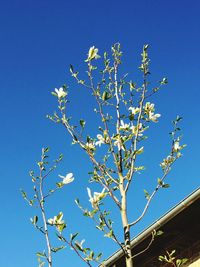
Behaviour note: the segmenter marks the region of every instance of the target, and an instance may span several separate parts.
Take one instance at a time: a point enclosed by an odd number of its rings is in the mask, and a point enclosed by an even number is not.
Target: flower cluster
[[[128,124],[123,122],[125,121],[121,120],[120,122],[120,126],[119,130],[128,131],[130,130],[130,123]]]
[[[142,123],[139,123],[139,124],[135,126],[136,125],[132,125],[130,128],[131,130],[133,135],[136,136],[136,135],[140,136],[144,135],[142,133],[144,130]]]
[[[47,221],[49,225],[53,226],[57,226],[56,227],[59,232],[63,232],[62,231],[66,226],[66,225],[63,219],[63,213],[61,212],[60,211],[58,215],[53,217],[53,218],[48,219],[48,221]]]
[[[108,194],[106,193],[105,192],[105,188],[100,192],[94,192],[93,197],[90,189],[91,188],[87,188],[88,196],[89,196],[89,200],[91,204],[94,209],[98,209],[99,202]]]
[[[96,147],[98,145],[100,148],[101,144],[107,144],[109,142],[109,138],[106,136],[104,135],[103,137],[101,134],[97,134],[97,139],[99,140],[95,142]]]
[[[63,179],[62,183],[64,184],[68,184],[74,181],[74,178],[73,173],[70,173],[66,174],[66,176],[59,175],[60,178]]]
[[[171,156],[167,156],[167,158],[163,159],[163,160],[160,164],[161,168],[164,170],[165,170],[170,167],[171,164],[175,161],[175,157],[174,157],[170,155]]]
[[[129,109],[127,110],[131,111],[131,115],[133,115],[133,116],[140,112],[140,108],[138,107],[129,107]]]
[[[147,102],[144,107],[145,114],[146,114],[149,120],[154,122],[158,122],[158,121],[157,119],[162,115],[158,114],[154,114],[155,110],[154,105],[153,103]]]
[[[114,142],[114,146],[117,146],[118,148],[118,150],[122,150],[125,151],[125,147],[124,143],[127,139],[127,136],[126,135],[122,136],[120,135],[116,135],[112,137],[113,140],[117,140],[115,141]]]
[[[93,46],[91,47],[90,48],[88,54],[88,58],[84,61],[87,62],[88,62],[94,59],[97,59],[101,57],[98,55],[98,48],[96,48]]]
[[[63,87],[58,88],[60,89],[55,88],[55,92],[57,95],[58,99],[59,99],[63,98],[67,96],[67,92],[65,91]]]
[[[127,131],[131,131],[134,136],[139,135],[137,136],[141,136],[143,135],[142,133],[145,129],[142,124],[142,123],[137,124],[139,125],[133,125],[131,122],[131,126],[129,122],[129,124],[123,122],[125,121],[121,120],[120,122],[120,126],[119,130]]]
[[[85,145],[85,149],[91,150],[94,151],[95,149],[95,143],[90,141],[91,142],[87,142]]]
[[[179,141],[179,137],[178,139],[174,141],[173,148],[173,152],[176,153],[176,157],[178,158],[182,156],[181,151],[185,146],[186,148],[186,145],[185,144],[181,145],[180,145]]]

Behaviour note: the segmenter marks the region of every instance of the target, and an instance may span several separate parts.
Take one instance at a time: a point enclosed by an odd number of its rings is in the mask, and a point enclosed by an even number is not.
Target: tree
[[[156,87],[152,88],[148,78],[150,74],[149,69],[148,45],[144,45],[142,53],[142,59],[140,68],[142,75],[142,84],[138,85],[128,78],[127,74],[121,76],[119,70],[122,60],[122,53],[119,42],[111,47],[112,54],[111,59],[106,51],[103,55],[103,68],[97,75],[99,58],[98,49],[93,46],[89,50],[87,58],[85,61],[87,65],[87,81],[80,78],[80,74],[70,64],[70,71],[72,76],[77,82],[80,85],[87,88],[91,93],[96,104],[95,112],[99,123],[98,133],[93,137],[86,133],[86,121],[79,118],[79,126],[73,125],[69,112],[68,90],[66,85],[65,85],[51,93],[58,99],[58,111],[47,117],[54,122],[63,125],[66,130],[72,138],[72,143],[77,145],[85,152],[92,163],[93,169],[90,173],[91,177],[90,182],[98,183],[102,188],[99,192],[93,192],[88,188],[88,195],[91,206],[90,210],[83,208],[78,198],[75,202],[82,211],[84,215],[90,218],[95,222],[96,228],[100,231],[107,237],[117,243],[124,253],[127,267],[134,267],[134,261],[130,245],[131,236],[130,231],[145,215],[153,198],[159,189],[169,187],[165,180],[176,160],[182,156],[181,151],[185,145],[180,145],[181,135],[179,135],[180,129],[178,125],[182,118],[177,116],[173,123],[173,129],[171,133],[171,142],[169,152],[160,164],[161,170],[161,176],[157,180],[154,191],[150,193],[144,189],[144,194],[146,199],[146,203],[142,212],[138,218],[133,221],[129,219],[131,212],[127,210],[127,196],[129,192],[131,183],[133,183],[135,175],[139,172],[144,171],[145,167],[139,165],[139,160],[144,151],[144,141],[147,137],[146,134],[151,124],[157,123],[161,115],[155,112],[155,105],[149,100],[153,95],[158,93],[161,88],[167,84],[167,78],[161,79]],[[66,226],[64,221],[62,212],[52,218],[48,219],[45,216],[45,210],[44,206],[46,198],[65,185],[73,181],[73,176],[71,173],[66,176],[60,176],[64,180],[56,184],[56,188],[51,190],[44,196],[43,189],[43,184],[46,178],[56,166],[55,165],[46,172],[46,165],[49,164],[45,161],[47,149],[43,149],[42,155],[42,159],[38,164],[41,173],[36,177],[31,171],[32,180],[39,186],[34,185],[34,189],[35,193],[34,198],[39,204],[43,220],[43,227],[37,226],[38,217],[34,217],[31,222],[45,235],[48,253],[39,253],[38,256],[46,257],[49,267],[52,267],[52,253],[64,248],[64,245],[54,249],[50,243],[48,235],[48,226],[55,226],[57,230],[57,236],[60,241],[68,244],[88,266],[92,266],[92,262],[100,263],[101,253],[97,255],[89,248],[84,248],[83,243],[76,241],[78,233],[72,234],[69,240],[63,236],[63,231]],[[113,204],[116,206],[121,217],[121,221],[123,226],[124,240],[121,242],[116,234],[110,214],[110,208],[105,205],[108,198],[112,200]],[[152,235],[152,242],[155,237],[158,233],[154,232]],[[26,194],[23,190],[23,196],[27,200]],[[38,265],[43,266],[41,260]],[[60,157],[56,164],[62,159]]]

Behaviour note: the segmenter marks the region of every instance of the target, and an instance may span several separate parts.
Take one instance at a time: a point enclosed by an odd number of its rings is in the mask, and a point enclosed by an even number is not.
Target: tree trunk
[[[126,263],[126,267],[133,267],[133,261],[131,249],[130,244],[130,228],[128,224],[127,223],[124,227],[124,236],[125,250],[126,252],[125,257]],[[125,220],[126,222],[126,217]]]
[[[122,199],[121,216],[122,222],[124,230],[124,237],[125,251],[126,267],[133,267],[133,261],[131,249],[130,244],[130,227],[128,223],[127,212],[126,200],[125,191],[123,195],[122,193]]]
[[[133,259],[131,258],[126,258],[126,267],[133,267]]]

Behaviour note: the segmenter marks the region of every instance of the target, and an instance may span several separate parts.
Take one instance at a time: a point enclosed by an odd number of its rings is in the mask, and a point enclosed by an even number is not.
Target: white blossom
[[[129,107],[128,111],[129,110],[130,110],[132,115],[137,115],[135,114],[139,113],[140,109],[139,107]]]
[[[125,131],[130,129],[130,123],[128,124],[123,122],[125,121],[121,120],[120,123],[120,128],[118,129],[123,130]]]
[[[97,134],[97,139],[99,140],[95,142],[96,147],[97,145],[102,146],[100,145],[105,143],[105,139],[104,138],[101,134]]]
[[[59,175],[60,178],[64,180],[63,181],[62,180],[63,184],[68,184],[74,181],[74,178],[73,173],[69,173],[67,174],[66,175],[66,176]]]
[[[92,142],[87,142],[85,145],[85,147],[86,149],[95,150],[95,144]]]
[[[114,146],[117,146],[119,151],[120,150],[123,149],[121,150],[125,151],[125,149],[123,145],[122,146],[122,142],[119,137],[114,143]]]
[[[55,93],[56,91],[57,96],[59,99],[64,97],[68,94],[66,93],[68,92],[64,91],[63,87],[58,88],[60,89],[55,88]]]
[[[93,196],[92,197],[91,189],[89,188],[87,188],[88,196],[89,196],[89,200],[93,208],[96,209],[98,208],[99,201],[105,197],[106,195],[107,194],[103,192],[105,192],[105,188],[100,192],[94,192]]]
[[[99,140],[95,142],[96,147],[97,145],[100,146],[101,146],[101,144],[109,143],[109,139],[106,135],[102,136],[101,134],[97,134],[97,139]]]
[[[155,108],[154,109],[154,104],[149,102],[147,102],[144,107],[145,112],[147,115],[149,120],[153,121],[154,122],[158,122],[158,121],[157,119],[162,115],[158,114],[154,114]]]
[[[98,48],[95,48],[95,46],[91,46],[93,47],[90,47],[88,54],[88,58],[85,60],[86,62],[91,61],[91,60],[100,58],[100,56],[98,54]]]
[[[152,112],[154,112],[155,111],[154,104],[149,102],[147,102],[144,107],[144,108],[147,113],[151,111]]]
[[[118,135],[112,137],[113,140],[115,140],[113,144],[118,147],[118,150],[122,150],[125,151],[125,147],[123,143],[126,139],[126,136],[122,136],[118,134]]]
[[[149,119],[154,122],[158,122],[158,120],[157,119],[162,115],[160,114],[154,114],[153,112],[149,112]]]
[[[179,141],[175,141],[173,147],[173,151],[176,152],[180,151],[181,149],[185,147],[185,145],[181,146],[180,145]]]
[[[163,170],[167,168],[167,167],[171,167],[170,166],[174,161],[175,160],[173,156],[169,155],[170,156],[166,156],[168,157],[164,159],[163,160],[160,164],[160,166],[161,166]]]
[[[52,218],[48,219],[48,223],[51,225],[60,225],[64,224],[64,220],[62,220],[63,216],[63,213],[61,212],[56,216],[55,216]]]
[[[142,123],[139,123],[139,125],[132,125],[130,128],[134,136],[135,135],[136,137],[136,135],[140,136],[144,135],[141,133],[144,131]]]

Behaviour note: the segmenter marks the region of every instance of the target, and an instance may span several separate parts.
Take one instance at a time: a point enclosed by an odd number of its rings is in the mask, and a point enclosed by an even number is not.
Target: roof
[[[145,243],[148,244],[147,240],[151,238],[151,234],[153,230],[157,230],[162,227],[162,231],[164,227],[164,233],[169,233],[174,234],[174,242],[177,240],[176,233],[179,232],[179,236],[183,235],[183,232],[186,236],[187,232],[185,229],[190,229],[190,234],[188,232],[188,237],[194,236],[197,234],[191,232],[192,231],[194,232],[195,227],[188,227],[188,225],[191,225],[191,220],[198,212],[200,215],[200,188],[198,188],[165,214],[137,236],[131,241],[131,249],[134,249],[134,252],[141,251],[145,247]],[[124,255],[122,250],[118,250],[110,257],[103,264],[108,267],[111,266],[122,258]],[[167,238],[165,234],[160,239],[160,243],[167,245]],[[158,249],[157,241],[154,241],[156,245],[152,246],[154,250]],[[122,259],[120,265],[115,265],[118,266],[123,267]],[[170,236],[170,242],[172,243],[173,238]],[[197,229],[200,229],[199,221]],[[137,266],[145,266],[140,263],[141,264]],[[168,239],[168,247],[170,245]],[[175,246],[179,246],[178,242]],[[145,253],[145,259],[147,254]],[[149,255],[150,258],[153,255]],[[147,265],[150,266],[150,264]]]

